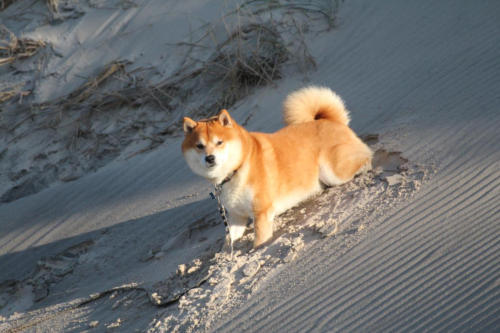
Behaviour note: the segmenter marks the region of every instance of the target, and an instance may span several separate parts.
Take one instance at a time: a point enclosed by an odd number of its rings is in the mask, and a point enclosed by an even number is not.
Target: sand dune
[[[308,48],[318,67],[302,74],[288,68],[274,85],[254,89],[251,95],[237,102],[230,111],[251,130],[273,131],[281,126],[281,102],[289,92],[308,83],[323,84],[337,91],[351,111],[352,125],[358,134],[376,134],[371,146],[386,158],[381,168],[342,187],[334,188],[280,217],[274,245],[259,251],[250,251],[251,232],[236,246],[233,261],[222,251],[223,228],[216,214],[214,202],[208,199],[209,185],[191,174],[180,153],[180,137],[170,137],[153,150],[127,158],[119,158],[72,182],[56,183],[37,193],[0,206],[0,330],[11,332],[107,330],[126,331],[302,332],[363,331],[495,331],[500,325],[500,192],[500,42],[500,5],[493,1],[477,2],[463,1],[375,2],[352,0],[342,3],[336,29],[306,35]],[[92,36],[103,41],[118,33],[106,27],[143,27],[143,21],[158,4],[153,1],[137,9],[104,9],[115,14],[107,18],[100,9],[88,9],[83,19],[100,23],[81,36],[76,28],[71,36],[84,39],[86,58],[95,66],[104,52],[103,48],[92,58]],[[151,27],[157,38],[141,39],[141,30],[133,30],[132,40],[141,42],[131,51],[138,66],[151,62],[162,68],[155,52],[140,61],[140,49],[153,48],[167,25],[182,30],[174,14],[189,12],[192,18],[201,18],[206,8],[190,2],[183,6],[172,6],[166,26],[155,15]],[[48,80],[37,98],[52,94],[55,87]],[[121,53],[128,54],[127,41],[119,41]],[[77,56],[59,60],[79,64]],[[218,8],[210,12],[210,20],[217,20]],[[76,42],[64,44],[71,53]],[[79,84],[70,80],[66,89]],[[68,77],[75,76],[68,64]],[[72,26],[68,20],[58,27]]]

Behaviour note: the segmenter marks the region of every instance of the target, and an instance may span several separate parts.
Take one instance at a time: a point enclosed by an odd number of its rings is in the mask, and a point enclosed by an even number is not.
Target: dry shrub
[[[163,112],[171,112],[181,105],[186,113],[192,116],[206,116],[223,107],[227,108],[249,93],[253,87],[265,85],[281,77],[280,67],[289,57],[289,53],[281,36],[276,27],[269,23],[252,23],[237,28],[228,34],[226,40],[216,46],[214,51],[207,60],[197,64],[189,63],[175,74],[156,84],[152,84],[127,72],[125,62],[116,61],[104,67],[97,75],[69,94],[59,99],[32,106],[36,109],[52,109],[56,115],[62,109],[87,109],[85,116],[91,116],[93,110],[108,112],[125,106],[135,108],[150,104],[156,106]],[[169,133],[178,129],[180,118],[186,114],[182,112],[173,113],[165,126],[164,133]],[[184,104],[193,96],[203,96],[203,103],[195,107]],[[118,87],[103,89],[103,85],[111,79],[121,82]]]
[[[46,46],[45,42],[41,41],[34,40],[27,38],[23,38],[19,39],[12,32],[2,25],[0,25],[0,66],[11,63],[17,60],[27,58],[32,56],[36,54],[40,48],[42,48]]]
[[[239,99],[248,94],[250,88],[267,84],[281,77],[280,67],[290,56],[281,36],[272,24],[258,24],[252,23],[239,28],[229,35],[228,39],[217,47],[215,52],[204,65],[201,74],[201,79],[209,84],[218,86],[221,95],[217,103],[221,107],[227,107],[232,105]]]

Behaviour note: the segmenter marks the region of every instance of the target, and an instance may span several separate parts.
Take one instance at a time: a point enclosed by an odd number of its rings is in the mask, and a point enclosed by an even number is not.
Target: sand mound
[[[268,247],[252,251],[253,233],[250,227],[245,236],[235,246],[232,258],[227,249],[212,253],[208,252],[185,267],[180,268],[175,275],[162,282],[158,282],[151,292],[153,299],[164,299],[168,302],[178,298],[179,301],[166,309],[162,316],[151,324],[150,331],[169,332],[192,332],[212,329],[211,325],[254,294],[266,280],[284,265],[292,265],[302,251],[327,238],[334,238],[338,245],[338,252],[331,255],[340,256],[370,231],[370,223],[394,207],[409,199],[429,177],[432,172],[429,168],[413,165],[398,152],[389,152],[379,147],[374,153],[374,171],[355,178],[352,182],[327,189],[322,194],[294,208],[278,217],[275,224],[275,239]],[[172,283],[177,280],[183,285],[182,294],[173,292]],[[376,141],[376,136],[368,136],[370,140]]]

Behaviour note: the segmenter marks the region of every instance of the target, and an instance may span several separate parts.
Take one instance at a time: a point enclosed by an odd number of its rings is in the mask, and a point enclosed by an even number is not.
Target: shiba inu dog
[[[221,199],[228,212],[229,234],[232,242],[243,236],[249,218],[253,218],[255,235],[254,248],[264,244],[272,238],[274,217],[321,191],[323,185],[330,186],[342,184],[352,179],[355,175],[371,168],[372,152],[348,126],[350,118],[341,98],[328,88],[311,86],[294,92],[287,97],[284,103],[284,119],[287,126],[274,133],[249,132],[235,122],[227,110],[223,110],[216,116],[207,119],[196,121],[186,117],[183,122],[185,136],[182,146],[184,157],[193,172],[205,178],[214,184],[222,186]]]

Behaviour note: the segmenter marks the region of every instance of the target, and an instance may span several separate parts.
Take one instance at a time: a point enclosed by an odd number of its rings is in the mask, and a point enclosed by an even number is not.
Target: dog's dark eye
[[[204,145],[200,143],[196,145],[197,148],[201,150],[204,149]]]
[[[217,143],[217,147],[218,146],[222,144],[223,142],[224,141],[220,140],[218,141],[217,141],[216,145]]]

